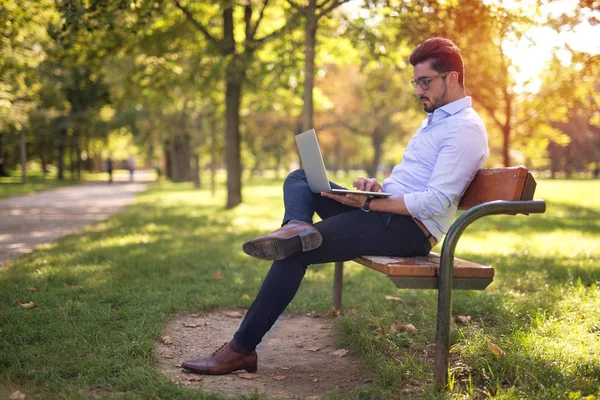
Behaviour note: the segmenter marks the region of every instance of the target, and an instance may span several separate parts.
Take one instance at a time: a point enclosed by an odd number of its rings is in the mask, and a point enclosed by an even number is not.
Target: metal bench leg
[[[335,265],[334,277],[333,294],[333,308],[336,310],[341,310],[342,298],[343,271],[343,267],[344,263],[342,262],[336,262]]]
[[[453,263],[454,257],[446,254],[442,253],[440,264],[440,275],[438,279],[438,304],[435,349],[435,359],[434,376],[436,384],[440,390],[444,388],[448,381],[449,341],[452,303],[452,291]]]

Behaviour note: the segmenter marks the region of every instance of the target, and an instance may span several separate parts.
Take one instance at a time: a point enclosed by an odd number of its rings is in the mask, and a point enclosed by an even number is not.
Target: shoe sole
[[[238,371],[244,370],[249,373],[257,373],[257,365],[254,366],[244,367],[228,371],[222,371],[216,372],[213,370],[200,370],[188,367],[182,365],[181,368],[189,372],[199,375],[224,375],[232,373]]]
[[[261,238],[252,240],[244,243],[242,247],[244,252],[249,255],[256,258],[265,260],[276,261],[284,259],[293,254],[299,251],[306,252],[318,248],[322,243],[322,235],[316,230],[312,229],[303,232],[293,237],[285,239],[277,238]]]

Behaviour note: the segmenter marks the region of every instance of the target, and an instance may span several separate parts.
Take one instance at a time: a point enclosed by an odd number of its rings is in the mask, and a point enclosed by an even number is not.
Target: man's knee
[[[294,171],[293,171],[289,174],[288,175],[285,180],[284,185],[286,184],[295,182],[300,181],[306,181],[306,175],[304,169],[298,169]]]

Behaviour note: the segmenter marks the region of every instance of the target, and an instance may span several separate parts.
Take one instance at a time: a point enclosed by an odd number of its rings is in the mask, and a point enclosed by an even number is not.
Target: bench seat
[[[431,253],[427,256],[411,257],[398,257],[364,256],[353,261],[384,274],[390,278],[398,288],[434,289],[438,288],[438,280],[440,268],[440,255],[436,253]],[[454,258],[453,281],[453,288],[458,289],[484,290],[493,281],[494,275],[493,267],[455,258]]]

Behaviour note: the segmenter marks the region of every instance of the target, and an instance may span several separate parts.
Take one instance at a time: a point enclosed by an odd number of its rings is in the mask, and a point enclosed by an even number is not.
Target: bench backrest
[[[465,210],[477,205],[487,202],[497,200],[532,200],[535,190],[536,184],[534,179],[525,167],[509,167],[507,168],[485,169],[479,170],[463,196],[459,204],[459,209]]]

